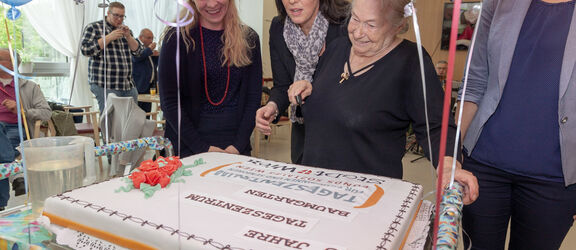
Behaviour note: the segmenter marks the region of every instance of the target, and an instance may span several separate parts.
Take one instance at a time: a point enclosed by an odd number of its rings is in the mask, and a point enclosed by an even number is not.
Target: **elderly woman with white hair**
[[[406,32],[408,28],[408,19],[405,14],[405,7],[409,0],[356,0],[352,2],[351,17],[348,27],[348,37],[341,38],[332,42],[321,59],[314,77],[314,87],[307,81],[294,82],[288,92],[291,103],[299,103],[297,96],[307,98],[302,105],[306,134],[302,164],[333,169],[366,173],[402,179],[402,158],[405,152],[406,133],[411,124],[419,143],[423,146],[427,156],[433,156],[434,164],[438,163],[437,155],[439,151],[443,93],[432,62],[427,53],[424,58],[424,67],[426,78],[426,101],[424,98],[419,59],[416,44],[398,37],[398,34]],[[479,193],[476,179],[471,173],[461,169],[459,162],[455,177],[465,188],[464,203],[472,203]],[[428,111],[432,152],[428,150],[424,102],[428,103]],[[454,122],[450,120],[448,142],[454,142],[455,132]],[[443,159],[447,166],[451,165],[453,157],[448,156]],[[444,171],[443,182],[447,182],[450,171]]]

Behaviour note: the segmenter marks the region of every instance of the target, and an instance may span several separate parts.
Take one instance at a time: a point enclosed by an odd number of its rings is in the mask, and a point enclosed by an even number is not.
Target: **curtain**
[[[78,49],[84,26],[91,22],[103,19],[103,9],[98,7],[102,0],[85,0],[83,4],[78,4],[73,0],[34,0],[20,7],[37,33],[52,47],[69,58],[70,66],[70,84],[63,89],[72,92],[71,105],[94,105],[88,82],[88,58],[79,53]],[[126,6],[126,17],[125,24],[130,27],[137,39],[141,29],[148,28],[152,30],[157,42],[165,25],[154,16],[154,0],[125,0],[121,2]],[[156,10],[160,17],[170,21],[176,17],[176,1],[166,0],[159,0]],[[72,89],[72,81],[75,75],[74,89]],[[76,61],[79,62],[76,70]]]
[[[91,95],[87,81],[87,72],[88,62],[86,57],[81,56],[77,57],[77,50],[82,30],[83,6],[75,4],[73,0],[35,0],[21,7],[29,21],[39,35],[52,47],[69,58],[70,66],[70,84],[63,89],[72,91],[71,105],[92,105],[91,99]],[[76,77],[76,83],[73,90],[71,90],[71,85],[74,74]],[[75,64],[78,59],[78,71],[75,71]]]

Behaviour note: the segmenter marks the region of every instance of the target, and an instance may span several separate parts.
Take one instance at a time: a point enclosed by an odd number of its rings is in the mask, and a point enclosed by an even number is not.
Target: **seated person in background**
[[[439,80],[442,84],[443,88],[445,86],[445,82],[447,73],[447,69],[448,65],[447,61],[443,60],[441,60],[437,62],[435,66],[436,72],[437,75]]]
[[[11,144],[13,150],[20,144],[20,139],[18,131],[18,120],[17,113],[20,109],[17,107],[14,82],[13,76],[6,72],[0,69],[0,98],[2,99],[0,107],[0,123],[4,126],[6,134]],[[19,91],[21,103],[29,130],[32,128],[36,120],[48,121],[51,117],[51,110],[39,86],[35,82],[23,79],[19,79]],[[13,71],[13,65],[9,50],[5,48],[0,48],[0,64],[6,68]],[[17,195],[23,193],[24,187],[22,177],[16,177],[14,181],[13,189],[17,190]],[[20,60],[18,55],[17,61],[19,66]]]
[[[420,74],[414,74],[420,67],[416,44],[396,36],[407,31],[407,19],[404,15],[404,7],[410,0],[355,0],[352,4],[351,18],[348,27],[348,39],[344,37],[336,40],[329,46],[320,61],[314,79],[314,89],[309,81],[300,81],[293,83],[288,92],[291,103],[297,104],[295,96],[308,97],[302,107],[306,132],[303,159],[303,165],[372,174],[397,178],[403,178],[402,159],[405,153],[406,133],[411,123],[418,140],[428,157],[433,156],[434,164],[438,164],[437,154],[439,150],[442,114],[442,90],[435,74],[433,64],[429,56],[424,55],[427,86],[426,85],[432,152],[428,149],[423,93]],[[455,179],[465,187],[464,203],[468,204],[474,201],[479,193],[475,176],[461,168],[458,162]],[[451,119],[449,128],[448,149],[453,147],[456,127]],[[451,171],[447,170],[441,178],[444,185],[449,182]],[[451,166],[453,158],[447,155],[443,160],[446,166]]]
[[[157,76],[157,71],[158,57],[159,53],[156,49],[156,44],[154,41],[154,35],[151,30],[146,28],[141,30],[138,40],[141,42],[144,48],[141,54],[133,56],[133,69],[132,73],[135,84],[139,94],[150,94],[150,88],[156,88]],[[138,102],[138,106],[146,112],[151,112],[151,103],[147,102]]]
[[[194,9],[194,21],[188,25],[180,28],[180,55],[181,69],[178,83],[175,59],[177,48],[177,36],[174,28],[168,29],[162,43],[162,52],[159,59],[159,76],[160,98],[166,122],[165,136],[172,141],[176,154],[183,158],[190,155],[205,152],[224,152],[234,154],[251,155],[250,137],[254,129],[256,111],[260,105],[262,89],[262,68],[259,38],[255,31],[241,22],[234,1],[211,1],[187,0]],[[187,9],[181,14],[186,15]],[[216,9],[221,11],[212,13]]]

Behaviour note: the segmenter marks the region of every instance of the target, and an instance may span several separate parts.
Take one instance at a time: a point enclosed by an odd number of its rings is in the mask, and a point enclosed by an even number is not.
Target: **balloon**
[[[10,5],[14,7],[15,6],[20,6],[25,4],[33,0],[0,0],[2,2]]]
[[[17,9],[13,7],[6,11],[6,17],[10,20],[15,20],[19,18],[21,14],[21,12]]]
[[[23,5],[33,0],[0,0],[2,2],[11,5],[11,7],[6,13],[6,17],[11,20],[15,20],[19,18],[21,14],[21,12],[17,9],[14,7]]]

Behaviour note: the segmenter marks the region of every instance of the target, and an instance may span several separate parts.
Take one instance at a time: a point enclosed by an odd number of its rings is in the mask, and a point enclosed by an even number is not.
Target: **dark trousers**
[[[472,249],[479,249],[494,250],[505,249],[505,242],[509,220],[510,224],[510,237],[509,250],[523,249],[538,250],[546,250],[559,249],[565,236],[574,222],[573,216],[576,215],[576,185],[565,187],[563,183],[545,181],[528,177],[512,174],[481,163],[469,157],[465,156],[463,168],[473,173],[478,179],[480,191],[478,199],[472,204],[464,207],[463,214],[463,228],[472,240]],[[465,236],[464,244],[466,249],[471,244]]]
[[[147,112],[145,113],[151,112],[151,106],[152,106],[150,102],[138,102],[138,106],[145,112]]]

